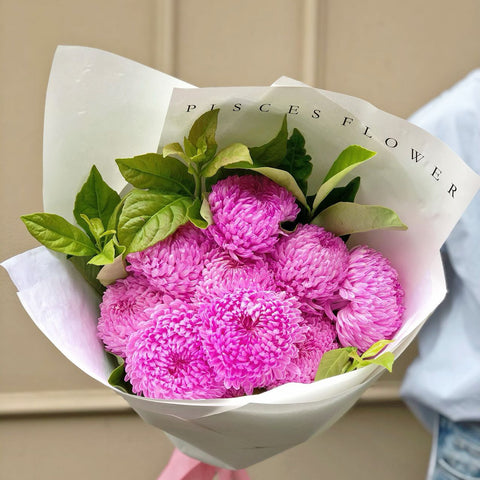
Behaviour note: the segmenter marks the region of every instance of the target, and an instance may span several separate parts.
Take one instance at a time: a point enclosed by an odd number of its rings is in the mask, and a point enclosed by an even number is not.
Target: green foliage
[[[175,158],[154,153],[150,153],[144,155],[123,159],[117,159],[116,161],[121,173],[128,182],[134,187],[141,189],[155,189],[167,193],[189,195],[193,195],[195,188],[195,183],[194,179],[188,172],[187,166]]]
[[[244,163],[251,165],[254,164],[250,156],[249,149],[245,145],[238,143],[234,143],[219,152],[212,160],[207,162],[202,168],[200,172],[202,177],[207,178],[214,176],[220,168],[233,164]]]
[[[22,216],[21,219],[27,228],[30,234],[46,247],[52,250],[69,255],[78,256],[86,256],[95,255],[97,251],[95,246],[89,237],[84,232],[61,217],[55,214],[43,213],[36,213]]]
[[[126,253],[143,250],[172,234],[178,227],[188,221],[187,211],[194,201],[192,197],[178,195],[166,194],[156,191],[132,190],[126,197],[119,219],[118,228],[118,235],[120,243],[126,247]]]
[[[388,352],[380,353],[392,340],[380,340],[374,344],[360,356],[357,351],[357,347],[347,347],[331,350],[324,353],[321,360],[315,377],[315,381],[327,378],[351,371],[373,364],[379,365],[391,372],[394,361],[394,356],[392,352]]]
[[[316,210],[319,205],[332,190],[340,181],[346,175],[355,168],[376,155],[376,152],[371,151],[357,145],[351,145],[341,152],[338,158],[334,162],[324,179],[317,193],[313,203],[313,210]]]
[[[92,166],[90,173],[86,181],[77,195],[75,201],[73,213],[78,225],[88,232],[89,228],[82,216],[83,215],[91,219],[97,218],[101,220],[103,225],[107,225],[110,218],[116,206],[121,201],[118,193],[106,184],[95,166]]]
[[[305,147],[305,139],[298,129],[294,128],[292,134],[287,142],[286,154],[277,167],[288,172],[293,176],[301,190],[306,196],[308,185],[307,180],[312,171],[311,156],[307,154]]]
[[[339,236],[379,229],[385,229],[406,230],[407,228],[394,211],[385,207],[372,205],[361,205],[349,202],[339,202],[332,205],[318,214],[311,222],[312,223],[323,227],[327,230]]]
[[[285,115],[280,129],[276,136],[271,140],[265,144],[257,147],[252,147],[249,149],[252,160],[257,165],[273,167],[279,167],[286,155],[287,151],[288,132],[287,125],[286,115]]]
[[[125,393],[133,394],[132,387],[130,383],[125,380],[126,373],[125,372],[125,363],[123,358],[117,355],[109,354],[114,360],[118,365],[111,373],[108,379],[108,383],[115,388],[120,390]]]

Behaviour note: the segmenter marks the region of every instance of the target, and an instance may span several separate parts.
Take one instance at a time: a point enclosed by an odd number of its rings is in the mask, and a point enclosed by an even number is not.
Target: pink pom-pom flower
[[[304,322],[301,323],[305,327],[304,334],[306,339],[296,344],[298,351],[298,357],[294,358],[286,370],[286,376],[284,380],[268,387],[271,388],[288,382],[303,383],[310,383],[314,380],[319,364],[324,353],[330,350],[338,348],[337,335],[335,324],[328,318],[322,314],[317,315],[311,314],[304,314]]]
[[[270,255],[270,265],[278,288],[296,296],[304,305],[303,310],[328,310],[328,303],[335,294],[344,278],[349,257],[348,250],[340,238],[316,225],[306,224],[308,225],[298,225],[295,231],[288,235],[281,238]]]
[[[302,318],[296,299],[287,296],[285,292],[277,293],[269,291],[245,290],[239,289],[200,307],[199,314],[203,322],[201,333],[208,361],[216,373],[218,380],[222,381],[227,389],[243,390],[247,394],[251,394],[255,388],[262,388],[285,379],[287,367],[298,354],[296,344],[304,340],[304,332],[305,328],[301,326]]]
[[[331,320],[326,317],[319,317],[314,320],[312,319],[308,323],[308,327],[305,333],[306,340],[298,345],[299,351],[299,357],[292,362],[299,367],[300,374],[296,377],[286,380],[301,383],[310,383],[314,380],[319,364],[324,353],[328,351],[339,347],[335,325]]]
[[[100,306],[100,317],[98,323],[98,336],[104,343],[108,351],[120,356],[124,357],[126,344],[130,336],[136,329],[139,323],[149,319],[148,309],[164,302],[166,299],[162,293],[152,287],[144,277],[131,275],[123,279],[118,280],[113,284],[108,286],[104,293],[102,302]]]
[[[248,289],[253,288],[261,290],[274,290],[274,285],[273,278],[267,263],[262,259],[247,259],[243,261],[232,258],[227,252],[220,248],[215,249],[217,250],[211,252],[208,258],[206,259],[204,268],[196,290],[196,298],[200,301],[213,297],[217,297],[237,289]]]
[[[219,246],[226,250],[234,258],[258,258],[258,254],[269,252],[277,241],[281,232],[280,223],[287,221],[293,221],[299,213],[299,208],[296,204],[294,196],[288,191],[271,180],[261,175],[249,175],[239,176],[233,175],[216,183],[212,188],[209,198],[209,202],[213,220],[207,231]]]
[[[222,383],[215,380],[215,373],[207,361],[199,334],[200,320],[194,306],[175,299],[167,306],[160,306],[150,311],[151,319],[141,325],[136,332],[132,334],[127,345],[125,367],[127,380],[131,381],[133,392],[152,398],[161,399],[193,399],[218,398],[225,395],[226,390]]]
[[[398,280],[398,273],[384,256],[379,252],[367,246],[359,246],[352,249],[350,253],[347,275],[339,291],[340,297],[347,301],[346,305],[337,312],[337,330],[340,343],[344,346],[356,346],[361,352],[365,351],[374,343],[383,339],[391,339],[402,324],[402,318],[404,310],[404,292]]]
[[[145,276],[155,288],[176,298],[187,299],[193,294],[202,272],[207,253],[211,250],[214,244],[208,239],[203,230],[190,224],[183,225],[172,235],[143,251],[128,254],[126,258],[128,262],[127,271]]]

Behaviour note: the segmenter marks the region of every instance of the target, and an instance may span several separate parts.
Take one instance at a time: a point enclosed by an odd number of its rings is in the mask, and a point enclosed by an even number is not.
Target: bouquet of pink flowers
[[[56,213],[27,214],[22,219],[31,233],[55,254],[41,247],[4,262],[30,315],[52,342],[80,368],[124,397],[143,419],[165,431],[182,451],[205,462],[229,468],[246,467],[308,439],[338,420],[407,346],[445,293],[438,249],[478,188],[478,178],[445,146],[417,128],[358,99],[305,87],[286,79],[266,88],[194,89],[180,81],[115,56],[90,49],[67,47],[58,50],[53,66],[46,106],[44,173],[45,209]]]
[[[127,389],[150,398],[175,399],[223,398],[259,392],[288,382],[309,383],[326,375],[319,363],[325,353],[343,347],[328,357],[347,354],[343,363],[337,363],[339,373],[375,362],[391,369],[392,353],[376,356],[401,326],[404,308],[403,293],[396,271],[382,254],[366,246],[355,246],[350,253],[344,241],[327,228],[347,236],[356,231],[380,228],[405,228],[393,211],[383,207],[353,204],[361,179],[357,176],[344,187],[333,188],[348,171],[373,157],[375,152],[353,145],[343,151],[328,172],[317,194],[306,199],[307,181],[312,168],[310,156],[305,152],[303,135],[296,129],[289,139],[286,120],[273,140],[260,147],[249,148],[237,142],[217,153],[215,134],[219,111],[215,110],[203,114],[192,126],[183,148],[177,143],[165,146],[163,154],[147,154],[117,161],[123,176],[134,188],[122,198],[104,182],[95,166],[76,198],[74,215],[83,230],[55,214],[37,213],[21,217],[31,233],[48,248],[66,254],[98,291],[102,291],[99,279],[107,285],[100,307],[98,333],[108,351],[120,357],[121,368],[113,376],[132,385]],[[125,266],[114,276],[104,277],[113,263]],[[343,224],[339,228],[328,219],[332,216]],[[349,223],[353,208],[358,218]],[[169,151],[180,158],[164,154]]]

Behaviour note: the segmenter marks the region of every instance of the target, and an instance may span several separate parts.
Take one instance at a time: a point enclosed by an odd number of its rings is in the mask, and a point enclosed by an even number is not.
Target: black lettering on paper
[[[416,161],[414,162],[417,163],[424,158],[424,155],[419,152],[416,150],[412,148],[411,151],[412,155],[411,159]]]
[[[289,114],[294,114],[294,115],[298,114],[299,105],[290,105],[290,107],[288,113]]]
[[[397,147],[398,145],[398,141],[394,138],[390,137],[385,140],[385,144],[392,149]]]
[[[452,198],[455,198],[454,195],[457,190],[456,184],[455,186],[452,182],[451,186],[448,191],[448,194],[450,194]]]
[[[436,181],[439,181],[439,176],[440,176],[442,172],[436,165],[431,175]]]
[[[372,138],[372,136],[367,134],[370,128],[371,127],[366,126],[365,131],[362,133],[369,138]]]

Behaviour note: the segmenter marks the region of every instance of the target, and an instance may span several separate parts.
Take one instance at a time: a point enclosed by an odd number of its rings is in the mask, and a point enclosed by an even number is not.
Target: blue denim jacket
[[[419,356],[408,369],[402,388],[402,395],[412,410],[428,428],[433,429],[436,412],[455,421],[480,421],[480,194],[477,194],[469,206],[445,244],[442,252],[444,260],[448,292],[446,299],[427,322],[419,336]],[[456,85],[432,101],[412,116],[410,120],[445,142],[473,169],[480,173],[480,70],[476,70]]]

